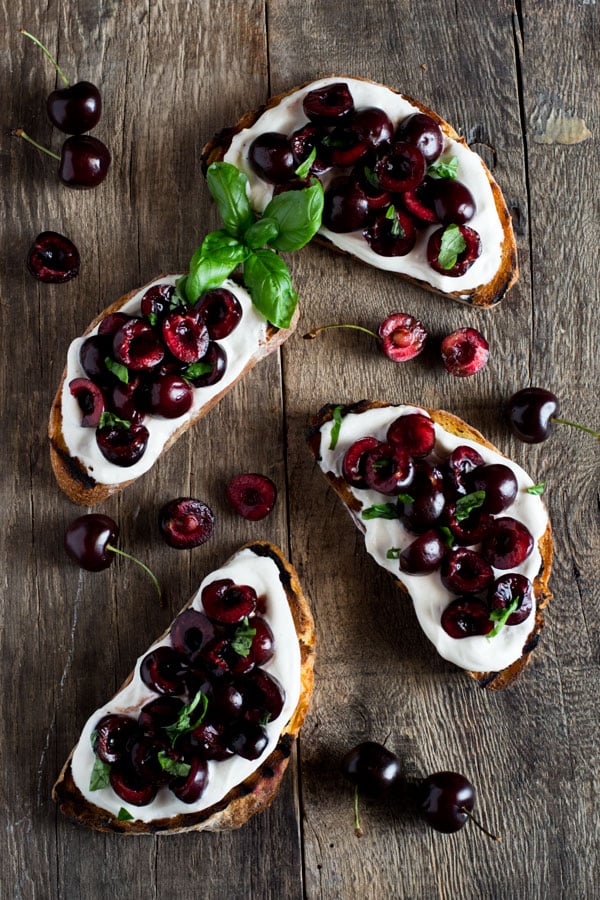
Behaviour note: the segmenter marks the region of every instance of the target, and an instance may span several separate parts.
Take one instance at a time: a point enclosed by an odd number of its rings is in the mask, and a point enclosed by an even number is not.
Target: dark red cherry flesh
[[[433,200],[431,187],[432,180],[426,177],[414,190],[403,192],[399,195],[401,204],[407,212],[422,225],[429,225],[438,223],[439,219],[433,207]]]
[[[226,494],[229,504],[239,515],[248,520],[255,521],[265,518],[272,510],[276,502],[277,490],[273,481],[266,476],[256,473],[245,473],[234,477],[227,483]]]
[[[193,386],[198,388],[211,386],[219,382],[224,376],[227,366],[227,354],[223,347],[215,341],[210,341],[206,352],[198,364],[192,364],[185,372],[185,377]],[[193,370],[199,366],[202,371],[198,374],[193,374]]]
[[[344,167],[351,167],[366,154],[369,148],[368,141],[350,127],[339,127],[334,129],[321,140],[321,152],[325,160],[333,166]]]
[[[138,732],[138,726],[136,720],[127,716],[118,714],[109,714],[104,716],[95,724],[92,735],[92,746],[95,753],[104,763],[113,764],[126,756],[129,744]]]
[[[47,99],[47,111],[49,119],[57,128],[65,133],[73,135],[80,135],[93,129],[101,118],[102,106],[101,96],[97,87],[88,81],[81,81],[50,93]]]
[[[450,833],[460,830],[468,820],[468,812],[472,812],[475,802],[475,790],[472,784],[462,775],[454,772],[441,772],[430,775],[419,784],[419,801],[421,812],[427,823],[436,830],[446,833]]]
[[[145,734],[165,736],[163,729],[175,723],[178,719],[184,704],[183,700],[172,695],[161,695],[143,706],[138,717],[138,728]]]
[[[103,412],[105,411],[106,405],[104,394],[98,385],[89,379],[83,378],[76,378],[69,382],[69,391],[76,399],[82,413],[81,424],[82,427],[97,427]]]
[[[387,433],[387,441],[396,447],[400,448],[413,457],[425,457],[434,450],[435,442],[435,427],[431,418],[422,413],[410,413],[399,417],[389,426]]]
[[[494,519],[483,538],[481,552],[484,558],[495,568],[503,570],[516,568],[530,555],[534,547],[534,541],[530,532],[524,524],[511,517],[499,517]]]
[[[361,489],[368,489],[368,485],[365,477],[365,462],[367,453],[377,447],[380,442],[375,437],[369,436],[360,439],[351,445],[346,452],[342,462],[342,473],[345,480],[353,487]]]
[[[27,266],[30,273],[40,281],[46,283],[65,283],[78,275],[80,267],[80,255],[75,245],[67,238],[59,233],[52,231],[46,231],[38,234],[29,250],[27,260]]]
[[[131,318],[122,325],[114,334],[112,340],[112,349],[114,358],[124,366],[135,371],[146,371],[155,367],[161,362],[165,354],[165,350],[152,326],[141,318]]]
[[[509,626],[516,625],[528,618],[533,607],[534,599],[533,585],[529,579],[519,573],[509,573],[498,578],[491,586],[489,592],[489,604],[491,610],[503,611],[512,605],[513,601],[518,600],[517,606],[514,612],[510,615],[505,624]]]
[[[456,377],[469,377],[482,370],[489,358],[489,344],[480,332],[472,328],[461,328],[445,337],[441,344],[441,353],[443,365],[448,373]]]
[[[215,520],[214,514],[207,504],[194,498],[180,497],[169,502],[162,507],[159,513],[159,527],[161,535],[167,544],[176,549],[185,549],[199,546],[207,541],[211,537],[214,530]]]
[[[193,658],[215,635],[215,627],[205,614],[193,609],[188,609],[178,615],[171,625],[170,634],[172,645],[176,650]]]
[[[165,344],[175,358],[187,364],[197,363],[207,351],[210,338],[207,328],[201,320],[197,313],[189,314],[170,313],[162,320],[162,337]]]
[[[402,551],[399,557],[399,564],[401,571],[411,575],[429,574],[440,567],[448,548],[438,531],[433,528],[418,537]]]
[[[401,209],[390,206],[386,212],[380,214],[364,231],[364,235],[371,249],[376,254],[387,257],[395,257],[407,255],[413,248],[416,240],[416,231],[414,223],[411,217]]]
[[[96,443],[103,456],[110,462],[115,465],[126,468],[135,465],[141,458],[145,452],[149,438],[148,429],[142,424],[131,423],[128,427],[120,425],[109,425],[96,429]]]
[[[441,154],[443,147],[443,133],[438,123],[431,117],[423,113],[415,113],[405,118],[400,124],[396,133],[396,140],[413,144],[420,150],[428,164],[433,163]]]
[[[444,631],[451,637],[458,640],[474,636],[479,636],[488,634],[493,630],[494,624],[489,617],[489,608],[483,600],[468,596],[464,596],[452,601],[444,610],[441,617],[441,625]]]
[[[393,362],[404,362],[417,356],[423,351],[428,335],[422,323],[414,317],[403,313],[395,313],[386,317],[381,323],[378,330],[378,334],[381,339],[383,352]]]
[[[350,116],[354,109],[354,103],[347,84],[341,82],[330,84],[321,88],[315,89],[307,93],[303,100],[303,108],[304,112],[311,122],[321,125],[336,125]]]
[[[220,579],[212,582],[203,589],[201,597],[206,614],[212,621],[225,625],[238,624],[255,612],[257,603],[257,596],[255,590],[247,585],[236,585],[229,579]]]
[[[441,579],[443,584],[450,592],[461,595],[478,593],[487,590],[493,581],[494,575],[491,567],[478,552],[460,547],[447,551],[441,567]]]
[[[371,741],[367,741],[357,745],[347,752],[341,763],[341,772],[348,780],[363,792],[376,796],[381,796],[391,789],[399,781],[401,772],[399,759],[395,754],[379,743]]]
[[[144,806],[150,804],[154,799],[158,791],[158,786],[141,780],[138,775],[128,767],[111,766],[109,778],[111,786],[117,795],[129,805],[136,806]]]
[[[143,316],[147,318],[151,317],[157,321],[163,318],[167,313],[171,311],[171,303],[175,293],[175,286],[163,283],[153,285],[144,294],[141,301],[141,312]]]
[[[194,803],[200,799],[206,789],[208,782],[208,769],[207,762],[198,755],[193,755],[187,761],[190,766],[190,770],[188,774],[185,778],[179,778],[173,781],[170,785],[170,790],[181,802],[189,804]]]
[[[374,449],[367,451],[364,461],[364,475],[368,488],[385,494],[396,495],[408,489],[413,480],[415,471],[413,461],[405,450],[385,443],[379,443]]]
[[[114,559],[114,553],[108,548],[118,537],[118,527],[116,522],[108,516],[94,513],[78,517],[67,527],[64,537],[64,546],[68,556],[85,569],[89,571],[100,571],[109,567]]]
[[[404,142],[396,142],[391,147],[390,151],[382,155],[374,165],[374,172],[380,186],[386,190],[399,193],[413,190],[424,180],[426,169],[425,157],[415,145]]]
[[[229,336],[238,325],[242,317],[242,307],[236,296],[229,290],[222,288],[206,292],[194,305],[193,310],[199,314],[207,329],[210,339],[214,341],[221,340]]]
[[[140,664],[140,677],[149,688],[157,693],[166,695],[183,694],[186,688],[185,677],[187,668],[185,657],[173,648],[163,645],[147,653]]]
[[[111,155],[105,144],[98,139],[87,135],[76,135],[65,140],[62,147],[58,174],[61,181],[67,186],[78,189],[89,189],[98,186],[107,176],[111,161]]]
[[[483,511],[482,507],[476,507],[464,518],[457,518],[456,502],[450,500],[446,505],[443,517],[444,522],[450,529],[457,544],[467,546],[480,543],[490,526],[493,520],[491,515]]]

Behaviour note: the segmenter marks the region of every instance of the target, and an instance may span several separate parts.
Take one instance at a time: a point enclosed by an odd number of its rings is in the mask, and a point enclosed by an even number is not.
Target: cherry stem
[[[38,143],[25,133],[23,129],[19,128],[14,130],[13,134],[23,139],[31,144],[41,151],[55,159],[55,160],[60,161],[61,157]]]
[[[459,811],[465,813],[470,820],[482,831],[490,838],[497,842],[502,842],[502,837],[495,835],[486,829],[471,812],[463,806]]]
[[[152,571],[143,563],[135,557],[122,550],[111,545],[107,544],[105,548],[118,555],[126,558],[134,562],[138,565],[149,575],[153,582],[158,593],[159,599],[162,606],[162,592],[158,580]]]
[[[595,431],[592,429],[577,423],[564,419],[555,417],[551,417],[550,421],[554,423],[563,424],[576,428],[590,434],[596,438],[596,439],[600,440],[600,432]]]
[[[355,835],[358,837],[363,837],[363,832],[359,820],[359,789],[357,784],[354,791],[354,817]]]
[[[45,54],[52,63],[61,78],[66,86],[69,87],[69,82],[55,59],[41,42],[33,35],[22,28],[18,31],[29,38],[39,47],[40,47]]]
[[[379,336],[371,330],[359,325],[353,324],[331,324],[329,325],[319,327],[303,335],[303,338],[308,340],[316,338],[321,332],[332,329],[342,328],[346,328],[360,331],[369,335],[379,341]]]

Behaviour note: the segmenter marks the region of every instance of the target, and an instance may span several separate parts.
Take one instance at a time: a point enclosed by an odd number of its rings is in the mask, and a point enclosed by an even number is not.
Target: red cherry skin
[[[64,548],[68,555],[83,568],[89,571],[100,571],[109,567],[113,561],[115,554],[108,549],[108,545],[117,539],[118,533],[117,523],[109,517],[101,514],[88,514],[79,517],[69,524],[65,532],[64,539]]]
[[[99,139],[86,135],[76,135],[65,140],[62,148],[58,174],[61,181],[67,186],[78,189],[88,189],[98,186],[105,178],[108,173],[111,161],[111,156],[107,147]]]

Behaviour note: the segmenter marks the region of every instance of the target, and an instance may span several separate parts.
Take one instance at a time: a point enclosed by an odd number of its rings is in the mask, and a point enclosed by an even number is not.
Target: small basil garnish
[[[95,757],[94,764],[90,775],[89,790],[92,791],[100,790],[109,786],[110,765],[97,757]]]
[[[387,503],[385,504],[376,504],[363,510],[361,514],[362,518],[366,520],[370,520],[380,518],[392,520],[400,517],[399,512],[396,505],[391,503]]]
[[[516,596],[509,606],[504,609],[490,611],[489,620],[496,623],[492,631],[491,631],[485,636],[489,639],[495,637],[505,625],[509,617],[517,610],[520,601],[520,597]]]
[[[526,488],[526,492],[531,495],[538,496],[544,494],[546,486],[546,482],[541,482],[537,484]]]
[[[466,242],[457,224],[453,224],[448,226],[443,230],[438,258],[438,262],[441,268],[448,270],[452,269],[456,264],[459,254],[463,252],[466,248]]]
[[[329,449],[334,450],[338,443],[342,420],[342,406],[338,405],[333,410],[332,416],[333,420],[333,425],[331,431]]]
[[[106,368],[122,382],[128,385],[129,381],[129,373],[127,367],[117,362],[110,357],[106,357],[104,361]]]
[[[455,506],[455,517],[458,522],[468,519],[472,511],[482,506],[485,500],[486,492],[481,490],[463,496],[458,499]]]

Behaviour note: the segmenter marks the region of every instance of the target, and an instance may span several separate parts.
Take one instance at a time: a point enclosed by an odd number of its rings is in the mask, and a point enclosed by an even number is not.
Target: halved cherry
[[[215,636],[215,626],[204,613],[193,609],[188,609],[179,614],[172,623],[170,631],[170,637],[174,648],[180,652],[189,656],[193,659],[198,652]]]
[[[161,535],[168,545],[176,549],[186,549],[199,546],[207,541],[211,537],[214,530],[215,520],[214,514],[207,504],[194,498],[182,497],[173,500],[164,505],[159,512],[159,527]]]
[[[143,455],[146,449],[149,438],[148,428],[141,424],[130,424],[128,428],[121,425],[109,425],[96,429],[96,443],[102,454],[109,462],[121,467],[130,467],[136,464]]]
[[[136,720],[128,716],[117,714],[106,714],[95,724],[92,735],[92,747],[97,757],[105,763],[112,764],[125,757],[128,751],[128,746],[131,741],[138,733],[138,726]]]
[[[150,319],[155,322],[161,319],[171,311],[171,303],[175,293],[175,286],[163,283],[151,286],[144,294],[141,301],[141,311],[143,316]]]
[[[113,355],[118,362],[130,369],[141,371],[150,369],[158,365],[164,357],[164,348],[151,325],[139,318],[132,318],[120,327],[113,336],[112,343]]]
[[[481,507],[474,508],[465,517],[457,518],[456,501],[449,501],[446,505],[443,517],[444,522],[449,528],[457,544],[469,546],[480,543],[490,527],[493,520],[490,514],[485,512]]]
[[[368,141],[351,128],[342,126],[334,129],[322,138],[321,144],[323,157],[334,166],[347,167],[352,166],[367,153],[369,146]]]
[[[380,442],[374,436],[366,436],[353,443],[348,449],[345,454],[342,463],[342,473],[345,480],[353,487],[361,489],[368,489],[368,485],[365,477],[365,462],[367,453],[377,447]]]
[[[447,461],[447,473],[449,482],[456,492],[462,495],[467,493],[467,487],[464,479],[477,467],[484,465],[484,460],[477,450],[467,445],[460,445],[452,451]]]
[[[432,180],[426,177],[416,188],[409,191],[402,192],[399,196],[400,201],[405,210],[415,219],[423,225],[429,225],[438,223],[439,219],[433,205],[433,198],[431,188],[432,184]]]
[[[199,362],[191,365],[185,373],[186,378],[195,388],[207,387],[211,386],[219,382],[224,376],[227,366],[227,354],[223,347],[215,341],[210,341],[206,352]],[[194,374],[194,368],[200,368],[199,374]]]
[[[425,457],[434,450],[435,442],[435,427],[431,418],[423,413],[411,413],[398,417],[389,427],[387,433],[387,441],[396,447],[400,448],[413,457]]]
[[[382,341],[383,351],[388,358],[394,362],[405,362],[417,356],[423,351],[428,335],[426,330],[422,323],[414,317],[404,313],[395,313],[386,317],[381,323],[378,330],[378,334]]]
[[[135,806],[144,806],[150,804],[155,798],[158,791],[158,786],[143,781],[127,766],[112,766],[109,774],[110,784],[112,788],[118,796],[128,804]]]
[[[489,617],[489,609],[486,603],[479,599],[467,596],[458,598],[450,603],[443,612],[441,618],[441,626],[452,638],[459,639],[488,634],[493,630],[494,624]]]
[[[348,85],[342,82],[336,82],[308,92],[303,99],[303,108],[304,112],[311,122],[321,125],[334,125],[350,116],[354,109],[354,103]]]
[[[201,598],[206,614],[212,621],[225,625],[241,623],[244,618],[252,615],[256,611],[257,598],[256,591],[250,585],[236,585],[229,579],[220,579],[209,583],[202,591]]]
[[[511,517],[498,517],[493,520],[483,538],[481,552],[484,558],[495,568],[503,570],[515,568],[521,564],[533,551],[535,543],[530,531],[522,522]]]
[[[198,314],[189,314],[169,313],[163,320],[161,325],[163,341],[175,358],[189,364],[198,362],[207,351],[210,338],[208,330]]]
[[[256,473],[245,473],[234,477],[228,483],[226,489],[227,500],[233,509],[242,517],[251,521],[257,521],[266,517],[274,507],[277,495],[277,490],[273,481],[266,476]]]
[[[322,150],[321,143],[324,133],[322,129],[313,124],[309,123],[295,131],[291,136],[290,141],[295,159],[299,165],[306,161],[309,157],[314,149],[316,152],[316,156],[310,168],[310,174],[315,175],[320,175],[326,173],[331,168],[331,164],[324,157]]]
[[[147,653],[140,664],[140,676],[143,682],[152,690],[160,694],[183,694],[186,688],[185,679],[187,668],[186,658],[173,648],[166,645],[162,645]]]
[[[40,281],[46,283],[64,283],[78,275],[80,266],[80,256],[76,247],[70,239],[54,231],[46,231],[38,234],[29,250],[27,260],[27,266],[31,274]]]
[[[432,268],[441,274],[451,277],[459,277],[465,274],[481,254],[482,248],[480,236],[476,231],[468,226],[452,224],[438,229],[431,234],[427,246],[427,259]],[[448,229],[457,229],[464,240],[458,244],[464,248],[453,252],[448,252],[441,254],[443,240],[447,240]]]
[[[445,587],[454,594],[472,594],[484,591],[491,585],[494,577],[492,568],[480,554],[466,548],[460,547],[449,550],[444,559],[441,570],[441,580]]]
[[[194,305],[193,310],[198,313],[206,327],[211,340],[221,340],[229,336],[238,325],[242,317],[242,307],[235,294],[224,288],[217,288],[204,293]]]
[[[182,802],[188,804],[195,803],[201,798],[207,787],[209,778],[208,773],[208,767],[206,761],[198,755],[193,755],[190,757],[185,756],[185,762],[190,765],[190,770],[187,776],[173,780],[169,787],[173,794]]]
[[[69,381],[69,390],[71,394],[76,400],[83,415],[80,423],[82,427],[98,427],[102,414],[106,408],[106,403],[104,395],[101,388],[90,379],[81,378],[77,378]]]
[[[374,172],[381,187],[395,193],[400,193],[413,190],[424,180],[426,169],[426,162],[422,153],[415,145],[400,141],[393,144],[388,152],[381,155],[374,166]]]
[[[139,713],[137,723],[140,730],[145,734],[155,734],[164,735],[163,729],[175,723],[178,719],[184,704],[183,700],[173,695],[161,695],[143,706]]]
[[[529,579],[519,573],[509,573],[498,578],[491,586],[489,592],[489,602],[491,610],[503,611],[512,605],[514,601],[518,601],[516,609],[508,618],[505,624],[509,626],[517,625],[528,618],[533,607],[534,599],[533,585]]]
[[[376,254],[388,257],[404,256],[412,250],[416,241],[416,230],[413,220],[408,214],[392,205],[364,230],[364,235],[370,247]]]
[[[364,463],[364,473],[366,482],[369,488],[385,494],[396,495],[406,490],[412,483],[415,472],[414,464],[408,453],[401,449],[385,443],[379,443],[377,447],[366,453]]]

